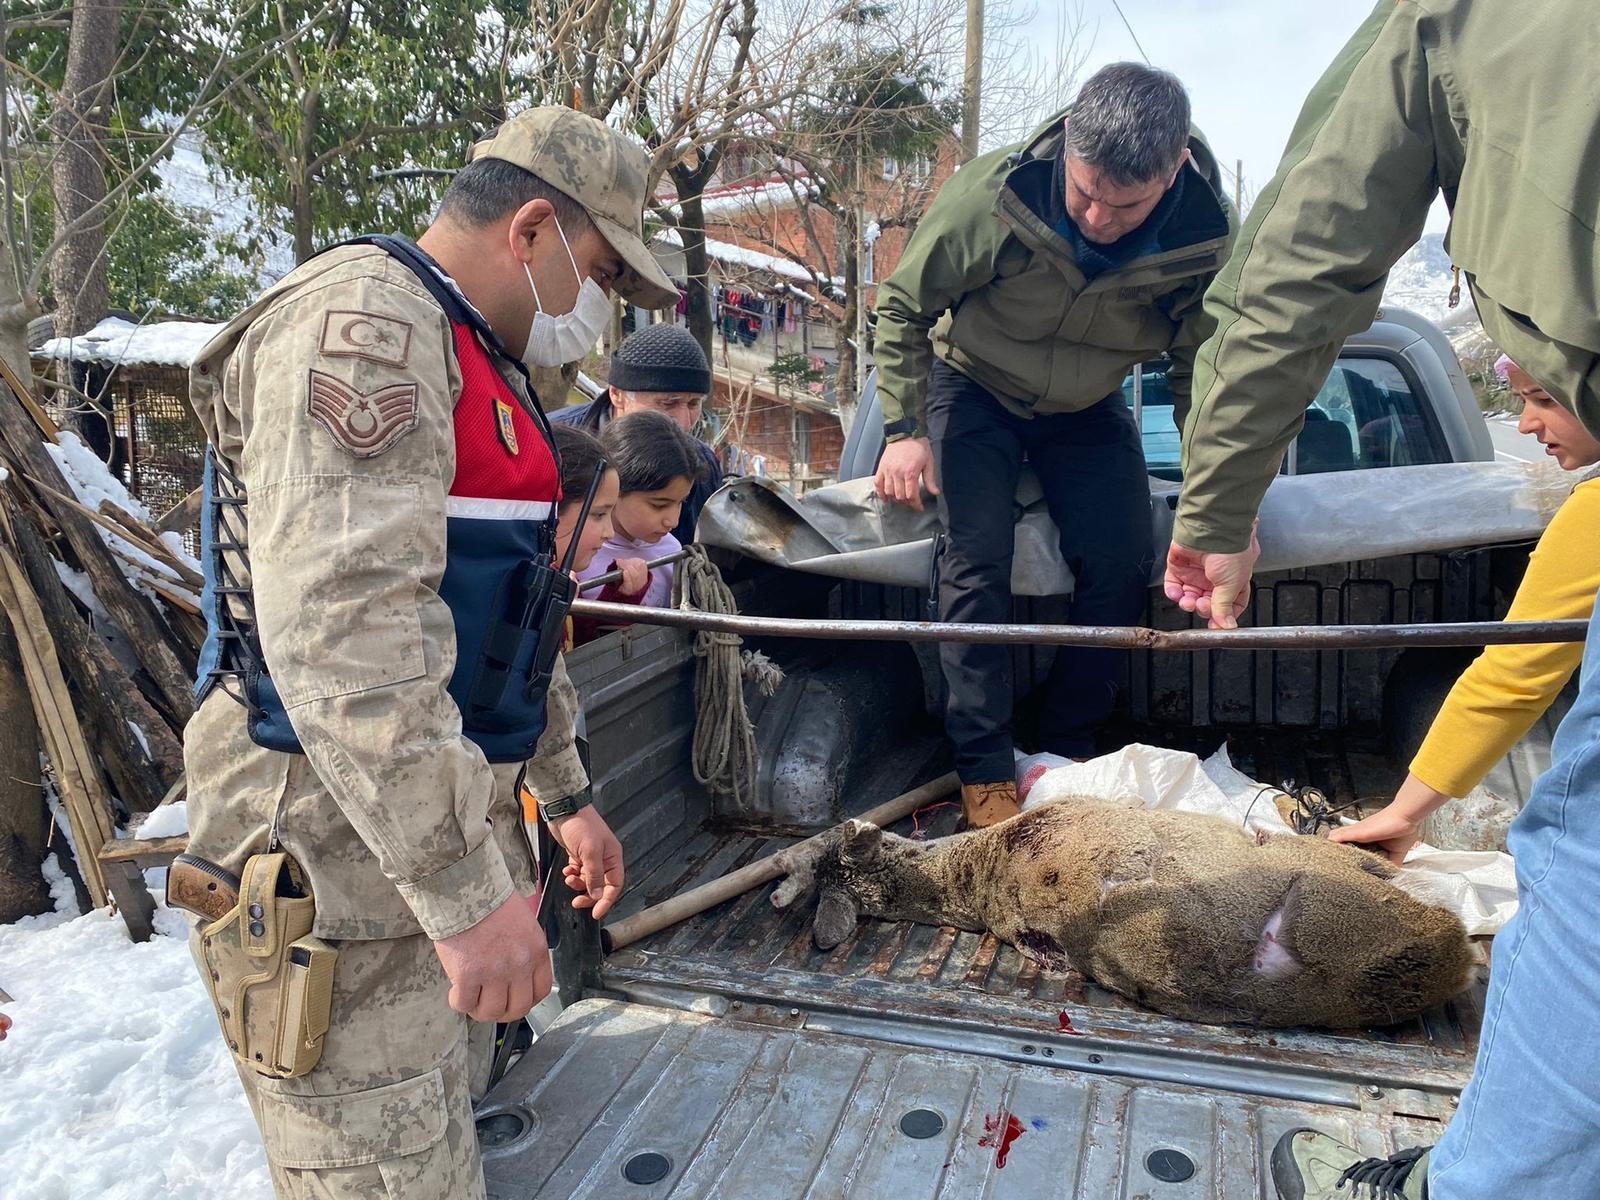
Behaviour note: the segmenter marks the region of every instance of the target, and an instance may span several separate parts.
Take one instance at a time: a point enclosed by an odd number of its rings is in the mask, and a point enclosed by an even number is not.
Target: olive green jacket
[[[1523,368],[1600,435],[1600,112],[1595,81],[1600,55],[1600,20],[1593,0],[1383,0],[1312,89],[1275,178],[1258,199],[1235,252],[1206,299],[1217,329],[1199,353],[1185,443],[1185,479],[1174,539],[1192,549],[1230,553],[1244,548],[1260,500],[1346,337],[1373,321],[1390,267],[1420,237],[1432,199],[1442,190],[1452,214],[1445,247],[1467,277],[1486,331]]]
[[[1171,387],[1186,396],[1194,355],[1211,328],[1201,302],[1206,287],[1226,258],[1236,224],[1213,155],[1199,134],[1192,135],[1184,191],[1157,249],[1089,281],[1077,265],[1072,247],[1054,225],[1065,216],[1058,179],[1064,114],[1059,114],[1026,141],[973,159],[946,182],[918,224],[896,269],[879,289],[874,354],[885,421],[890,440],[925,431],[924,404],[932,353],[980,384],[1017,415],[1082,410],[1117,390],[1133,363],[1172,354]]]

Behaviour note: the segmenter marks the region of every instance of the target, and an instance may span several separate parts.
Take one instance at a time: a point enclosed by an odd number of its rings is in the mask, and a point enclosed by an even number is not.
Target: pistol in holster
[[[321,1058],[330,1018],[336,949],[313,935],[314,901],[301,883],[298,866],[283,852],[257,854],[247,861],[240,876],[238,902],[218,919],[200,927],[198,933],[207,986],[231,1052],[241,1063],[255,1072],[274,1078],[291,1078],[309,1073]]]

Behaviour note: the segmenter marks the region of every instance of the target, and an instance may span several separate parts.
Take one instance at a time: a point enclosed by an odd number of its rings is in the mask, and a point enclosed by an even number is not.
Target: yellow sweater
[[[1583,643],[1488,646],[1455,683],[1411,766],[1412,773],[1433,789],[1457,798],[1466,795],[1539,719],[1581,663]],[[1600,478],[1580,483],[1555,516],[1531,554],[1527,570],[1509,610],[1507,620],[1587,619],[1592,615],[1600,575]]]

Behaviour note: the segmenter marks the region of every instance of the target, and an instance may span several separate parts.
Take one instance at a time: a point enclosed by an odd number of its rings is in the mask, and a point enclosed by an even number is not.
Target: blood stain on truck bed
[[[985,1129],[978,1143],[980,1147],[992,1147],[996,1149],[995,1165],[997,1169],[1005,1168],[1012,1144],[1026,1132],[1026,1128],[1015,1115],[1004,1108],[993,1114],[987,1114],[984,1119]]]

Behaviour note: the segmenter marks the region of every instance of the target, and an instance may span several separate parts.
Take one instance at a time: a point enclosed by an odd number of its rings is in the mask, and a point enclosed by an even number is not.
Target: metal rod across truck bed
[[[759,637],[865,641],[947,642],[1091,646],[1195,652],[1225,649],[1283,649],[1470,646],[1584,641],[1589,622],[1573,620],[1253,627],[1230,630],[1159,630],[1150,628],[1032,624],[964,624],[933,622],[752,617],[579,600],[572,605],[574,615],[603,618],[619,624],[646,624]]]

